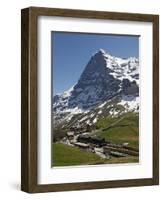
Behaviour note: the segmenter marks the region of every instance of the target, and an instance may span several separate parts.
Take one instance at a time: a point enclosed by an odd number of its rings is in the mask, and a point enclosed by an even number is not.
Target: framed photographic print
[[[22,52],[21,56],[22,62],[22,92],[21,160],[21,187],[23,191],[31,193],[44,192],[122,187],[155,185],[159,184],[159,15],[76,10],[49,8],[30,7],[22,10],[21,14],[22,24]]]

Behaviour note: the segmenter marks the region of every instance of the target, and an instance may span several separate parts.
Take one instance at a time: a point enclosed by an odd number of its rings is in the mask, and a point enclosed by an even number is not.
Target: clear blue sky
[[[52,63],[53,72],[52,76],[53,82],[53,94],[60,93],[67,90],[77,82],[81,74],[89,60],[91,56],[101,48],[108,52],[112,55],[119,57],[138,57],[139,53],[139,36],[133,36],[111,35],[94,34],[78,33],[54,32],[52,32]]]

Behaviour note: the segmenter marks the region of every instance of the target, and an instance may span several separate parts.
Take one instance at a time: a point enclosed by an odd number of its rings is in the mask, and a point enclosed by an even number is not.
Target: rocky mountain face
[[[125,112],[138,112],[139,108],[139,62],[137,58],[121,58],[115,57],[104,51],[101,49],[93,55],[90,60],[86,66],[77,83],[69,90],[59,95],[55,95],[53,98],[53,116],[54,126],[62,125],[66,124],[73,125],[76,123],[88,123],[92,124],[96,122],[100,117],[103,117],[119,115]]]

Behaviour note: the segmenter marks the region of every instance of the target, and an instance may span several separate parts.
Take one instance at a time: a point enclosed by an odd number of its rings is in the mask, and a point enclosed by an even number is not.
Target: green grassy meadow
[[[96,164],[104,161],[102,160],[100,157],[93,153],[85,151],[85,150],[80,149],[77,147],[69,146],[64,144],[58,143],[53,143],[53,165],[56,166],[62,166],[79,165],[83,165]]]

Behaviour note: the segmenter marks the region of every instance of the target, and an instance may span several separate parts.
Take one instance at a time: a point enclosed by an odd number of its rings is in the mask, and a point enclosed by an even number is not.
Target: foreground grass
[[[139,158],[137,155],[136,157],[132,156],[128,156],[126,157],[122,157],[118,158],[112,157],[111,159],[107,160],[105,160],[105,164],[117,164],[120,163],[118,164],[131,163],[138,163],[139,162]]]
[[[126,163],[135,163],[139,162],[139,161],[138,157],[131,156],[118,158],[113,157],[110,159],[103,159],[96,155],[96,154],[88,152],[84,150],[82,150],[76,147],[70,146],[64,144],[58,143],[54,143],[53,146],[53,166],[64,166],[83,165],[90,165],[107,164]]]
[[[100,163],[103,159],[100,158],[100,157],[93,153],[82,150],[76,147],[70,146],[64,144],[58,143],[54,143],[53,146],[53,166],[64,166],[77,165],[81,165],[83,164],[88,165],[92,163]]]

